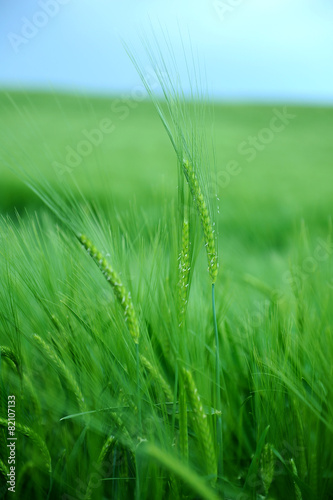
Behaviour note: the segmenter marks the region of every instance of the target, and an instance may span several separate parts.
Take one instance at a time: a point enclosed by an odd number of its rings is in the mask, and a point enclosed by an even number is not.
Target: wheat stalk
[[[183,459],[186,464],[188,461],[188,429],[187,408],[187,404],[186,391],[183,383],[181,383],[179,389],[179,424],[180,446],[180,452]]]
[[[216,399],[215,404],[218,411],[221,412],[220,381],[219,341],[215,303],[215,284],[218,273],[218,259],[215,241],[215,236],[207,204],[204,198],[198,179],[191,163],[184,159],[183,162],[183,170],[195,205],[202,225],[208,262],[208,269],[212,284],[212,306],[215,342],[215,371],[216,393]],[[218,476],[223,477],[223,440],[222,421],[221,414],[218,414],[216,421],[217,447],[218,455]]]
[[[300,413],[297,407],[296,406],[298,406],[295,402],[296,424],[296,427],[297,441],[299,444],[300,454],[298,464],[299,462],[299,474],[301,479],[304,480],[308,473],[307,463],[305,453],[304,431]]]
[[[310,458],[309,477],[309,485],[311,489],[313,495],[317,496],[318,490],[318,478],[317,457],[317,452],[315,451],[311,454]]]

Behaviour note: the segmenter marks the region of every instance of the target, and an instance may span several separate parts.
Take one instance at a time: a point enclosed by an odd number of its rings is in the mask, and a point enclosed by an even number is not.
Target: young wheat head
[[[200,219],[203,230],[208,262],[208,270],[213,284],[215,283],[218,273],[218,260],[213,227],[207,204],[204,198],[198,179],[192,166],[189,161],[183,159],[183,168],[186,179],[194,202]]]
[[[130,292],[125,287],[122,283],[120,277],[111,267],[103,256],[87,237],[84,235],[80,235],[79,240],[88,253],[89,253],[104,275],[105,277],[112,287],[117,300],[121,306],[124,312],[125,320],[128,326],[128,329],[135,343],[138,344],[139,340],[139,323],[134,308]]]

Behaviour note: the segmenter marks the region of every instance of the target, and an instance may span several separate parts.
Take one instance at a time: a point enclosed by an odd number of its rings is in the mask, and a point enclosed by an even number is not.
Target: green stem
[[[136,346],[136,366],[137,388],[137,406],[138,410],[139,430],[139,437],[142,437],[142,422],[141,409],[140,386],[140,363],[139,348],[139,344],[137,341]],[[135,459],[136,465],[136,500],[140,500],[141,496],[140,487],[140,472],[137,453]]]
[[[177,408],[177,404],[178,384],[178,362],[176,362],[175,369],[175,376],[174,391],[173,404],[172,423],[172,431],[174,434],[175,426],[175,420]]]
[[[216,313],[215,302],[215,285],[213,282],[212,287],[212,304],[213,318],[215,338],[215,356],[216,396],[216,411],[221,412],[221,406],[220,383],[220,371],[219,348],[219,338],[218,333]],[[218,465],[217,474],[218,478],[222,479],[223,473],[223,445],[222,422],[222,418],[220,413],[218,413],[216,423],[217,447]]]
[[[180,442],[180,446],[181,456],[185,464],[189,463],[188,462],[188,434],[187,411],[187,403],[185,385],[184,377],[182,375],[179,387],[179,424]]]
[[[138,454],[136,453],[135,459],[136,477],[136,485],[135,498],[136,500],[140,500],[141,496],[140,485],[140,473],[138,461]]]
[[[140,436],[142,433],[142,427],[141,408],[140,387],[140,368],[139,347],[139,343],[136,343],[136,365],[137,385],[137,404],[138,412],[139,426],[139,430]]]

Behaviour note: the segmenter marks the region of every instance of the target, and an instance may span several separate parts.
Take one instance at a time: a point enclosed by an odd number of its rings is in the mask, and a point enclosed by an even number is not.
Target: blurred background
[[[177,164],[174,151],[153,106],[148,100],[140,79],[123,46],[122,40],[142,59],[145,72],[147,59],[139,36],[146,37],[153,46],[159,45],[165,33],[178,58],[184,48],[191,61],[191,41],[194,59],[198,60],[214,105],[209,111],[214,126],[208,130],[209,146],[211,137],[215,145],[214,154],[220,202],[219,223],[225,268],[270,277],[271,282],[278,282],[294,250],[299,231],[307,229],[313,238],[325,235],[332,226],[333,145],[332,141],[333,99],[333,2],[329,0],[149,0],[89,0],[0,0],[0,139],[0,210],[2,214],[41,208],[41,202],[23,182],[10,171],[23,168],[48,181],[61,192],[73,177],[88,199],[101,204],[111,203],[126,218],[127,209],[142,223],[155,228],[177,197]],[[190,87],[185,78],[183,84],[186,92]]]
[[[139,79],[122,46],[121,37],[132,47],[138,46],[138,33],[149,30],[150,22],[157,30],[159,22],[172,39],[176,51],[180,49],[179,30],[185,39],[188,31],[194,47],[198,47],[206,66],[209,93],[219,99],[333,103],[333,3],[329,0],[170,0],[166,2],[158,0],[125,0],[121,2],[106,0],[0,0],[0,87],[19,88],[56,89],[110,94],[130,91]]]

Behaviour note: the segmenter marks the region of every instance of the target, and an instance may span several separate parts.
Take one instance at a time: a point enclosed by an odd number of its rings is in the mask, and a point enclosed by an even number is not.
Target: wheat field
[[[1,92],[0,101],[1,114],[0,195],[0,498],[73,500],[138,499],[333,499],[333,372],[333,331],[332,146],[330,131],[333,110],[329,108],[274,105],[203,104],[208,118],[192,129],[183,117],[199,118],[197,105],[170,99],[174,128],[164,129],[153,102],[56,94]],[[10,472],[8,438],[9,420],[15,420],[15,493],[8,491]],[[15,395],[15,419],[9,418],[8,401]],[[215,154],[206,151],[215,143]]]

